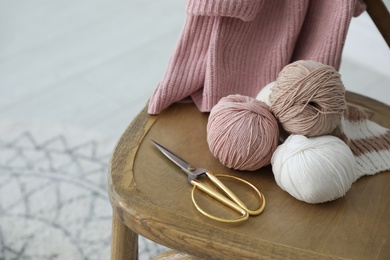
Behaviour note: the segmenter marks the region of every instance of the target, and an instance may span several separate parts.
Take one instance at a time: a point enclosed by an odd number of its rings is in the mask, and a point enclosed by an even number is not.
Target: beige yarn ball
[[[272,88],[269,99],[271,104],[270,109],[286,131],[291,134],[298,134],[308,136],[316,136],[329,134],[337,127],[341,120],[342,115],[347,107],[345,97],[345,89],[339,73],[332,67],[315,61],[305,60],[300,60],[286,66],[279,74],[275,84]]]

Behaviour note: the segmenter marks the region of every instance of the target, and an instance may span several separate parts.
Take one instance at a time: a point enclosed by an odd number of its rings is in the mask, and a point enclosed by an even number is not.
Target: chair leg
[[[138,234],[134,232],[126,226],[124,225],[115,209],[113,211],[112,222],[111,255],[111,260],[138,260]]]

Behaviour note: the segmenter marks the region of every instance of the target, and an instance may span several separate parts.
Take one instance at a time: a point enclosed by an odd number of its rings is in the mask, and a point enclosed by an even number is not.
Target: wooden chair
[[[109,171],[109,196],[113,207],[112,248],[111,259],[137,259],[138,249],[138,234],[166,246],[188,254],[179,259],[194,259],[198,257],[205,259],[257,259],[261,258],[280,259],[390,259],[390,173],[384,173],[359,179],[344,197],[332,202],[315,205],[306,204],[293,198],[276,185],[270,167],[263,168],[253,173],[246,173],[228,169],[219,163],[210,153],[206,141],[206,132],[207,114],[199,112],[193,104],[175,104],[158,116],[149,116],[145,108],[135,119],[122,136],[113,153]],[[263,213],[240,224],[226,224],[217,222],[205,217],[196,210],[192,203],[190,195],[191,186],[186,181],[186,177],[179,169],[168,162],[151,143],[151,139],[158,140],[193,163],[217,172],[232,173],[251,182],[265,194],[267,205]],[[367,108],[370,112],[371,119],[390,129],[390,106],[354,93],[347,93],[347,102]],[[368,10],[375,21],[383,16],[383,7],[380,1],[368,1]],[[378,22],[384,37],[390,46],[389,21],[384,23]],[[176,254],[171,252],[165,255],[169,258]]]

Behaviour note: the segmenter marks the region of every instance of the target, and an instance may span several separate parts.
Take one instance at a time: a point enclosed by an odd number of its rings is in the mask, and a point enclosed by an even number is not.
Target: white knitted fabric
[[[366,175],[373,175],[380,172],[390,170],[390,130],[370,120],[365,111],[361,108],[349,105],[341,121],[340,130],[340,137],[351,149],[357,160],[357,173],[358,177]]]

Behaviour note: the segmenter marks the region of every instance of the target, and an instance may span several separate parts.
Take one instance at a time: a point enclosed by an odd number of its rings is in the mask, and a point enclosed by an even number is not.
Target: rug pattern
[[[111,227],[111,208],[107,195],[107,166],[114,143],[111,139],[105,139],[98,135],[59,127],[39,127],[9,125],[0,127],[0,259],[109,259]],[[139,242],[140,252],[140,259],[150,259],[152,255],[162,252],[166,249],[141,237]]]

